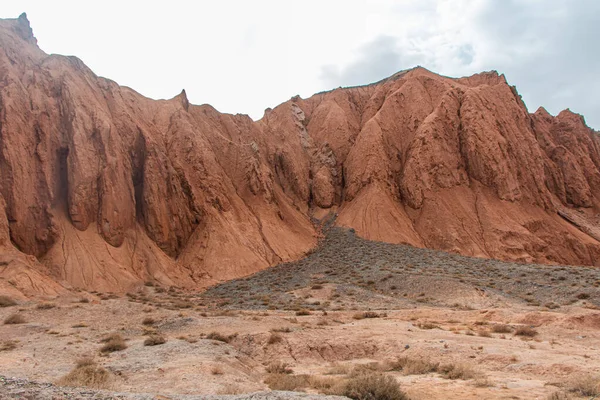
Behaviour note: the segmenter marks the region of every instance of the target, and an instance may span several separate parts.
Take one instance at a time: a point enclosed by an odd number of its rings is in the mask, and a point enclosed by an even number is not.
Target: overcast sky
[[[26,11],[40,46],[46,52],[78,56],[99,75],[107,77],[153,98],[171,98],[185,88],[191,103],[209,103],[222,112],[248,114],[255,119],[262,117],[265,108],[273,107],[297,94],[307,97],[316,92],[340,86],[366,84],[386,77],[400,70],[420,65],[443,75],[462,76],[493,69],[505,74],[510,84],[516,85],[531,112],[544,105],[553,115],[566,107],[584,115],[589,126],[600,128],[600,0],[309,0],[145,1],[105,0],[101,2],[48,0],[1,0],[0,18],[16,17]]]

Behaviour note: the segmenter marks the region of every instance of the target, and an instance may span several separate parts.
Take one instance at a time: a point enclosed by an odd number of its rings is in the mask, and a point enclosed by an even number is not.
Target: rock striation
[[[541,108],[531,115],[514,87],[495,71],[457,79],[440,76],[420,67],[400,72],[378,83],[320,93],[304,100],[297,96],[270,110],[257,122],[244,115],[221,114],[209,105],[190,105],[184,90],[171,100],[152,100],[93,73],[78,58],[45,54],[38,46],[25,14],[16,19],[0,20],[0,290],[20,294],[55,294],[72,287],[103,291],[125,291],[146,281],[196,288],[256,272],[278,262],[297,259],[316,245],[319,233],[312,221],[330,213],[337,215],[336,224],[353,228],[367,239],[438,249],[467,255],[525,262],[600,265],[600,242],[597,235],[600,206],[600,135],[585,125],[583,117],[566,110],[554,117]]]

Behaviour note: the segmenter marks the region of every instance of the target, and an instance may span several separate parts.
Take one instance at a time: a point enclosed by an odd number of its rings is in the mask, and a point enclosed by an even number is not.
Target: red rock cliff
[[[184,92],[170,100],[152,100],[93,73],[78,58],[44,54],[38,47],[26,17],[0,22],[0,289],[29,293],[57,293],[62,286],[121,291],[148,279],[193,288],[255,272],[275,263],[300,257],[316,244],[317,234],[309,216],[337,212],[337,224],[352,227],[365,238],[439,249],[469,255],[521,261],[600,265],[600,239],[597,216],[600,208],[600,138],[579,116],[566,110],[554,118],[542,109],[531,115],[512,86],[494,71],[458,79],[445,78],[421,68],[401,72],[376,84],[316,94],[309,99],[291,98],[254,123],[248,116],[221,114],[208,105],[190,105]]]

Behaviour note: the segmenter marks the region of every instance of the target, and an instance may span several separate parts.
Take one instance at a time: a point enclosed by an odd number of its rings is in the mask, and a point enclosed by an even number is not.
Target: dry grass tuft
[[[571,379],[567,386],[569,391],[576,394],[580,396],[596,396],[600,395],[600,377],[587,374],[589,375],[577,375]]]
[[[482,378],[481,374],[476,372],[471,366],[464,364],[447,364],[439,367],[438,370],[445,378],[453,380],[459,379],[464,380],[475,379]]]
[[[26,322],[26,321],[23,316],[17,313],[13,314],[12,314],[5,319],[4,322],[5,325],[17,324],[21,324]]]
[[[440,364],[431,362],[425,359],[416,358],[401,357],[394,361],[389,364],[389,368],[394,371],[399,371],[406,375],[418,375],[430,373],[437,372],[439,365]]]
[[[426,322],[421,323],[417,323],[416,326],[421,329],[425,330],[436,329],[440,329],[442,328],[438,325],[434,323],[425,321]]]
[[[56,304],[51,302],[44,302],[46,303],[41,303],[36,306],[36,309],[41,310],[46,310],[51,309],[56,307]]]
[[[523,326],[516,328],[516,329],[514,334],[518,336],[531,337],[535,337],[538,333],[536,330],[530,327],[524,326]]]
[[[96,389],[108,389],[112,380],[112,376],[109,371],[99,366],[90,358],[85,358],[77,361],[76,366],[73,370],[59,380],[57,384],[61,386],[82,387],[88,387]]]
[[[560,391],[550,394],[546,399],[547,400],[570,400],[571,398],[567,393]]]
[[[7,296],[0,296],[0,307],[8,307],[17,305],[17,302],[15,301],[11,298]]]
[[[287,363],[280,361],[274,361],[269,364],[266,368],[266,372],[270,374],[282,375],[291,374],[293,373],[293,371]]]
[[[417,358],[400,357],[395,361],[388,363],[388,369],[394,371],[399,371],[406,375],[418,375],[432,373],[439,373],[445,378],[454,380],[455,379],[460,379],[464,380],[473,379],[484,379],[485,377],[481,374],[476,372],[471,366],[464,364],[439,364],[425,359]]]
[[[288,333],[292,332],[292,329],[288,327],[282,327],[280,328],[274,328],[270,330],[271,332],[284,333]]]
[[[270,389],[275,390],[292,391],[296,391],[300,389],[305,388],[309,383],[307,375],[290,375],[286,374],[272,373],[267,376],[264,380],[264,383],[268,385]]]
[[[206,337],[207,339],[219,341],[226,343],[228,343],[236,337],[237,337],[237,334],[234,334],[226,336],[220,333],[216,332],[210,332]]]
[[[366,312],[357,313],[353,315],[353,319],[360,320],[368,318],[379,318],[383,316],[376,312],[370,311],[364,311]]]
[[[211,374],[214,375],[222,375],[224,374],[224,370],[220,366],[216,365],[218,366],[213,366],[211,369]]]
[[[144,340],[144,346],[153,346],[160,345],[166,343],[166,339],[163,336],[159,335],[152,335],[150,336]]]
[[[121,351],[127,348],[125,341],[121,335],[117,333],[114,333],[107,336],[100,341],[106,344],[99,349],[103,353],[108,353],[112,352]]]
[[[283,337],[279,334],[274,332],[272,333],[271,333],[267,341],[267,344],[271,345],[273,344],[280,343],[283,341]]]
[[[379,373],[369,373],[351,377],[349,381],[344,385],[341,395],[348,397],[354,400],[408,400],[407,395],[401,390],[400,386],[393,377]]]
[[[495,333],[511,333],[513,330],[511,326],[504,324],[494,324],[493,326],[492,324],[491,330]]]
[[[1,343],[0,344],[0,352],[3,351],[8,351],[13,350],[17,347],[18,341],[10,340],[8,340]]]

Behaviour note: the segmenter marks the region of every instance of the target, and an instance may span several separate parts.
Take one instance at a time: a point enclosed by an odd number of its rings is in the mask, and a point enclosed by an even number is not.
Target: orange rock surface
[[[320,93],[306,99],[295,97],[267,112],[257,123],[247,116],[222,114],[208,105],[190,105],[184,91],[170,100],[152,100],[93,73],[78,58],[44,54],[38,47],[26,16],[0,21],[0,292],[56,294],[72,287],[103,291],[124,291],[145,281],[196,288],[258,271],[279,262],[299,258],[317,244],[318,232],[310,218],[335,211],[338,225],[352,227],[364,238],[438,249],[469,255],[527,262],[600,265],[600,242],[597,236],[600,201],[600,137],[579,116],[567,110],[554,117],[542,109],[529,114],[518,92],[494,71],[458,79],[443,77],[419,67],[398,73],[375,84]]]

